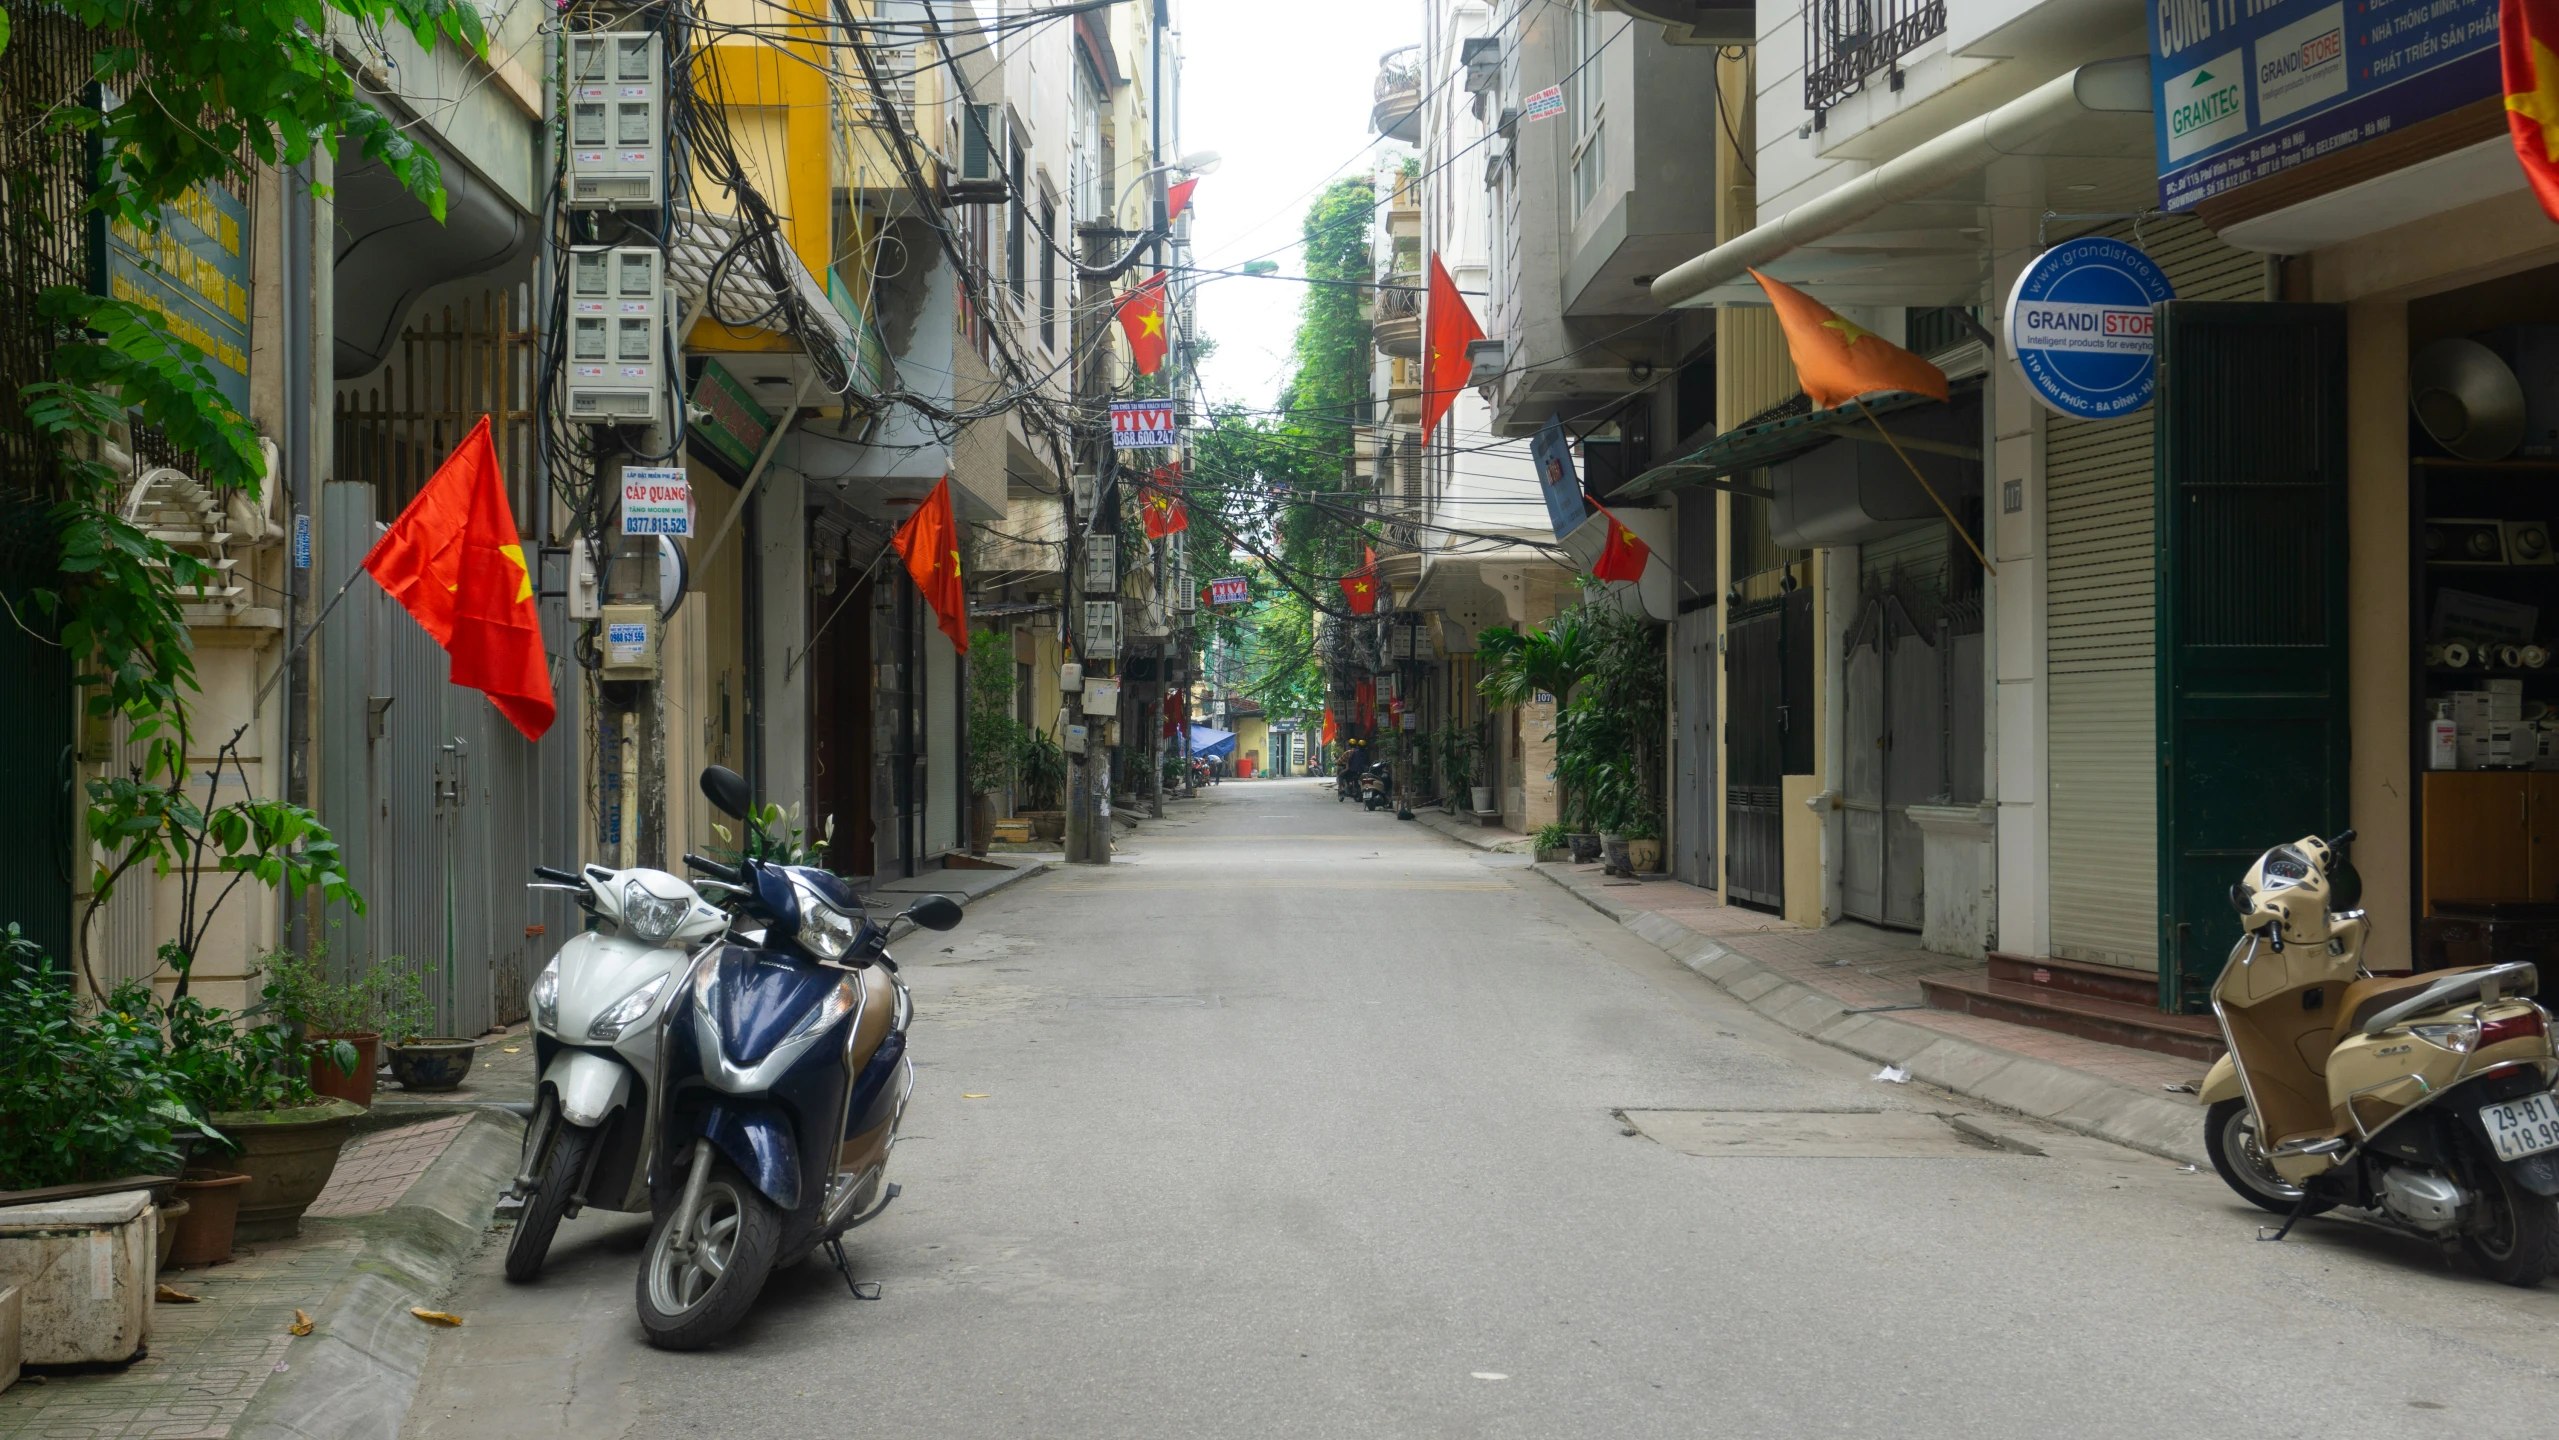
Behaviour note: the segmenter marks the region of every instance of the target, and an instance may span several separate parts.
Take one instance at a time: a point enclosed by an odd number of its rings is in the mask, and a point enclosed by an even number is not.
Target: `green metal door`
[[[2276,842],[2344,829],[2347,816],[2345,326],[2342,306],[2171,301],[2158,306],[2155,427],[2159,874],[2162,1009],[2198,1012],[2239,929],[2226,895],[2256,855]]]
[[[73,837],[75,806],[73,752],[78,703],[69,656],[52,638],[54,627],[33,604],[24,586],[0,580],[10,612],[0,622],[0,730],[0,813],[9,816],[13,842],[11,863],[0,867],[0,924],[16,922],[25,938],[39,945],[64,973],[72,969],[73,867],[78,859]]]

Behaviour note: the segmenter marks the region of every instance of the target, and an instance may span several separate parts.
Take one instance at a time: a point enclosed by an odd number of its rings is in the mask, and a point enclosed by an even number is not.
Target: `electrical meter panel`
[[[605,31],[569,35],[568,204],[571,209],[655,208],[662,205],[666,133],[664,69],[660,37],[654,33]]]
[[[573,247],[570,259],[567,351],[562,386],[566,417],[573,423],[643,425],[664,423],[669,382],[666,335],[671,310],[661,251],[645,246]]]

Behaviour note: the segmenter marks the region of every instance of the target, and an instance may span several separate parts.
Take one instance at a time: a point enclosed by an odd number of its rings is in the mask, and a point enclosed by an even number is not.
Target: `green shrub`
[[[341,982],[330,978],[323,951],[306,957],[279,950],[265,959],[264,1007],[278,1019],[312,1034],[378,1033],[397,1042],[429,1033],[434,1023],[434,1011],[413,968],[398,956]]]
[[[174,1174],[183,1161],[182,1135],[214,1136],[188,1101],[185,1076],[174,1064],[151,990],[141,981],[126,981],[94,1010],[79,997],[64,975],[10,924],[0,936],[0,946],[16,963],[0,990],[0,1149],[0,1189],[31,1189],[142,1174]]]

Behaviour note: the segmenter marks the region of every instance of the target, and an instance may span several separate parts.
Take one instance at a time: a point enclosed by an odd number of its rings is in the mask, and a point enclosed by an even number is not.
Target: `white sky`
[[[1217,150],[1223,162],[1195,191],[1194,262],[1205,268],[1238,268],[1250,258],[1277,260],[1282,275],[1303,274],[1297,239],[1308,200],[1331,178],[1371,171],[1382,140],[1368,129],[1376,62],[1383,52],[1421,39],[1421,0],[1302,0],[1277,6],[1266,0],[1189,0],[1179,8],[1184,56],[1182,140],[1185,151]],[[1278,396],[1303,285],[1275,278],[1204,279],[1198,292],[1200,331],[1219,346],[1201,375],[1207,397],[1267,409]]]

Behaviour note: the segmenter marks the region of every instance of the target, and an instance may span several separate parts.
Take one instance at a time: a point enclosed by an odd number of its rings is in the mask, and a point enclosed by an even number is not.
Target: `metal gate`
[[[1941,523],[1863,548],[1859,610],[1845,638],[1842,909],[1849,916],[1888,926],[1916,929],[1923,923],[1923,836],[1907,811],[1912,804],[1969,804],[1981,798],[1983,731],[1982,613],[1976,568],[1950,546],[1950,530]]]
[[[1773,599],[1735,606],[1728,623],[1726,660],[1728,695],[1725,880],[1729,900],[1780,910],[1784,904],[1783,776],[1809,771],[1813,717],[1810,706],[1811,592],[1797,589]]]

